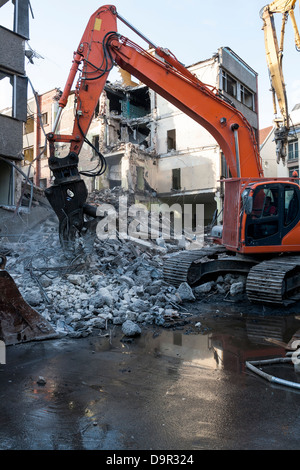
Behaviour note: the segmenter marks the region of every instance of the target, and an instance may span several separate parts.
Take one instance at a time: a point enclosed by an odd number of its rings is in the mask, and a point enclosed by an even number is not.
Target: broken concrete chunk
[[[128,276],[124,275],[120,277],[120,281],[122,281],[126,283],[129,287],[133,287],[135,284],[132,278],[131,278]]]
[[[98,317],[94,318],[93,318],[88,321],[88,326],[91,327],[99,329],[105,329],[106,327],[106,320],[102,318]]]
[[[235,280],[235,279],[233,275],[229,273],[227,273],[224,277],[224,281],[231,284],[236,281]]]
[[[78,275],[71,274],[67,276],[67,279],[73,284],[78,286],[85,282],[85,275],[81,275],[77,274]]]
[[[212,282],[207,282],[205,283],[200,285],[195,288],[194,287],[194,292],[196,295],[201,294],[207,293],[211,291],[213,284]]]
[[[146,311],[149,306],[148,302],[145,301],[141,299],[137,298],[132,298],[131,301],[131,305],[135,311],[139,312],[144,311]]]
[[[139,314],[137,320],[139,323],[148,322],[146,323],[151,323],[153,319],[153,317],[150,313],[146,312],[142,312],[144,313]]]
[[[123,332],[125,336],[132,337],[137,336],[141,334],[141,329],[138,324],[130,320],[126,320],[122,325],[122,332]]]
[[[116,325],[122,325],[124,321],[124,318],[120,316],[115,316],[113,319],[113,324]]]
[[[184,282],[183,284],[182,282],[177,290],[177,293],[180,297],[182,301],[194,301],[195,299],[192,289],[189,285],[188,283]]]
[[[52,280],[50,279],[44,278],[46,279],[42,279],[41,282],[42,286],[45,288],[50,287],[52,284]]]
[[[39,291],[29,291],[31,292],[27,292],[24,297],[25,297],[26,302],[30,305],[34,307],[40,305],[43,301],[43,299]]]
[[[230,288],[230,294],[233,296],[244,291],[244,283],[240,281],[240,282],[233,283]]]
[[[95,308],[99,308],[104,306],[105,305],[109,306],[109,307],[113,305],[114,301],[114,300],[108,289],[103,287],[99,289],[97,293],[91,298],[91,301]]]
[[[224,285],[218,283],[216,286],[217,292],[220,294],[225,294],[226,292]]]
[[[150,285],[145,288],[145,293],[147,293],[154,296],[158,294],[159,293],[161,289],[160,285]]]

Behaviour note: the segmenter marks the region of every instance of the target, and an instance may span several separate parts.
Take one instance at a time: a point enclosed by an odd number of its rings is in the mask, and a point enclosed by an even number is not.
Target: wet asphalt
[[[242,312],[240,305],[234,308],[215,305],[193,305],[194,311],[190,315],[188,306],[182,320],[174,319],[163,327],[152,325],[143,328],[141,336],[131,340],[124,337],[119,327],[112,327],[106,332],[99,330],[86,338],[72,339],[67,337],[6,347],[6,364],[0,365],[0,450],[104,450],[109,451],[166,450],[170,451],[229,450],[299,450],[300,434],[299,408],[300,393],[297,389],[271,383],[246,368],[245,361],[260,358],[283,357],[286,352],[284,346],[300,328],[300,318],[296,313],[273,316]],[[268,373],[296,383],[300,382],[300,377],[293,364],[278,364],[264,368]]]

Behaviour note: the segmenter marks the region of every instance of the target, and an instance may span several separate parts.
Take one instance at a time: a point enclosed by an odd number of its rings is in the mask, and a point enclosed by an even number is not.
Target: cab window
[[[284,221],[284,225],[286,226],[290,224],[294,221],[297,216],[299,208],[299,203],[296,190],[295,189],[285,188],[284,195],[284,206],[285,210]]]
[[[278,207],[278,196],[276,191],[268,188],[266,189],[261,189],[254,195],[252,215],[253,218],[259,218],[277,215]]]

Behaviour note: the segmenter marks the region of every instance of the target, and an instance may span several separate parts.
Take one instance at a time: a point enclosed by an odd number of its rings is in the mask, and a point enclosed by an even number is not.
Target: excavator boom
[[[263,173],[257,145],[252,128],[245,118],[238,110],[222,99],[217,90],[210,87],[202,82],[179,62],[170,51],[153,45],[153,42],[146,39],[154,48],[154,54],[145,50],[125,37],[118,34],[116,21],[118,17],[125,21],[117,12],[115,6],[107,5],[98,9],[91,17],[75,54],[73,64],[62,96],[59,103],[60,110],[53,132],[47,136],[51,144],[58,142],[67,142],[71,144],[70,152],[79,153],[91,121],[97,103],[111,69],[116,64],[133,75],[145,84],[165,98],[204,127],[212,134],[219,144],[223,151],[232,177],[260,177]],[[82,69],[76,88],[77,107],[72,136],[66,136],[55,134],[60,114],[66,103],[77,72],[81,65]],[[52,144],[52,156],[54,151]]]
[[[78,47],[74,54],[73,63],[63,93],[59,102],[59,110],[53,131],[48,136],[50,147],[49,166],[53,173],[55,184],[46,190],[46,195],[60,221],[61,240],[71,241],[84,228],[84,213],[93,214],[93,208],[86,206],[87,191],[78,171],[78,158],[83,142],[87,142],[86,136],[98,101],[111,69],[117,65],[137,78],[205,128],[215,139],[223,151],[231,177],[263,177],[263,172],[256,139],[252,128],[244,116],[234,107],[223,99],[218,90],[203,83],[194,75],[167,49],[157,47],[118,14],[116,8],[110,4],[101,7],[91,16]],[[73,131],[71,135],[60,135],[57,130],[61,113],[67,103],[75,78],[79,74],[75,88],[76,105]],[[146,50],[117,32],[117,18],[123,21],[151,46],[151,51]],[[70,144],[70,151],[66,158],[56,158],[54,145],[59,142],[64,142]],[[102,174],[106,168],[105,158],[99,153],[100,161],[98,175]]]
[[[276,0],[263,8],[261,12],[261,17],[263,21],[263,26],[267,64],[271,83],[271,88],[273,95],[273,103],[275,119],[275,136],[277,160],[285,162],[286,154],[287,139],[290,127],[289,122],[288,103],[282,65],[286,22],[290,16],[294,32],[296,49],[300,52],[300,36],[295,17],[294,12],[295,5],[297,0]],[[277,36],[274,15],[281,12],[282,17],[281,32],[279,42]],[[277,114],[277,105],[281,116],[279,118]]]

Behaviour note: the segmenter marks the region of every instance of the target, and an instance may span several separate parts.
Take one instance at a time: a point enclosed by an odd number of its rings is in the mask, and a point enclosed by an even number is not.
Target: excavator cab
[[[241,253],[269,253],[298,251],[298,242],[300,234],[300,187],[293,179],[271,180],[263,179],[262,181],[237,179],[226,181],[224,216],[224,224],[227,228],[223,234],[223,243]],[[232,217],[233,209],[236,217]],[[228,224],[229,212],[231,218]]]
[[[247,215],[245,227],[245,246],[274,246],[284,244],[285,237],[295,228],[299,220],[300,195],[298,186],[284,183],[270,183],[272,184],[258,185],[253,192],[253,205],[251,213]]]

